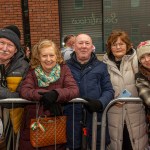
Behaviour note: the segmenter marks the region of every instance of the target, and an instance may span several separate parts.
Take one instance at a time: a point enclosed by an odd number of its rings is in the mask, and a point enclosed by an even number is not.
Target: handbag
[[[43,117],[39,117],[35,119],[31,119],[30,130],[30,141],[32,146],[37,148],[38,147],[42,147],[46,146],[59,144],[63,144],[67,142],[66,137],[66,125],[67,117],[65,116],[61,116],[49,117],[45,116]]]

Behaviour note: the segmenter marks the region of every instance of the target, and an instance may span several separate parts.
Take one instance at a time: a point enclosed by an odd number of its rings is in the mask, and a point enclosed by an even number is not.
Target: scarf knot
[[[53,83],[57,81],[60,77],[60,70],[61,72],[60,65],[58,64],[56,64],[53,68],[48,77],[47,75],[46,75],[43,70],[41,66],[39,66],[35,68],[35,72],[38,82],[38,86],[41,87],[46,87],[50,85],[50,83]]]

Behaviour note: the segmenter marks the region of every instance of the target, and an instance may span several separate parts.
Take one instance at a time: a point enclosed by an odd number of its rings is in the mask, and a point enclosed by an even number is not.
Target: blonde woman
[[[34,46],[32,50],[31,63],[31,68],[22,84],[20,92],[21,96],[26,99],[32,101],[42,101],[43,103],[43,107],[40,107],[38,116],[39,115],[43,112],[48,116],[53,115],[59,115],[60,111],[61,104],[69,101],[73,98],[77,97],[79,92],[75,81],[73,78],[69,69],[64,62],[64,61],[59,50],[54,42],[50,40],[46,39],[39,42]],[[31,118],[35,118],[36,116],[36,106],[34,105],[28,105],[25,109],[24,117],[23,122],[21,129],[20,136],[20,142],[19,149],[22,150],[34,150],[34,149],[30,143],[30,138],[29,134],[30,128],[30,124]],[[49,146],[47,147],[43,147],[39,149],[41,150],[54,150],[56,146]],[[57,150],[65,150],[66,147],[65,144],[60,144],[62,145],[57,145]],[[43,95],[38,94],[43,92]]]

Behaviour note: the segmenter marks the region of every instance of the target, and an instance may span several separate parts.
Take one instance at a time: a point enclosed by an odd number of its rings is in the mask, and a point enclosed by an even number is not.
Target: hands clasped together
[[[58,93],[57,91],[53,90],[52,91],[44,93],[39,92],[40,95],[42,95],[41,99],[41,103],[43,104],[45,110],[49,110],[51,113],[52,114],[58,116],[62,114],[62,112],[60,104],[57,103],[57,99],[59,94]]]

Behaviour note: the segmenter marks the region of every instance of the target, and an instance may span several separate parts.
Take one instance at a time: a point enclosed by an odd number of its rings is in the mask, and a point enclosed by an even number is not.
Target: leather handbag
[[[68,117],[64,116],[48,117],[44,116],[46,117],[39,117],[35,119],[31,119],[30,130],[30,141],[32,146],[37,148],[38,147],[42,147],[52,145],[61,144],[66,143],[66,122],[67,118]]]

